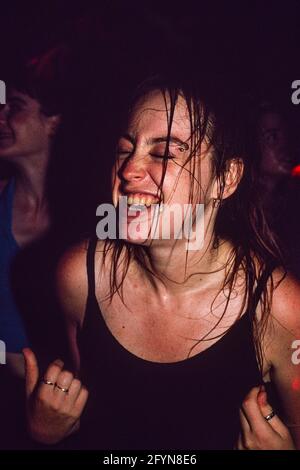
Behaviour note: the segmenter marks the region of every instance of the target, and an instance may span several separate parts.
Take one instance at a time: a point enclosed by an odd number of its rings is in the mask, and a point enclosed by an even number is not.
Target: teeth
[[[157,204],[159,202],[156,200],[157,199],[150,196],[144,196],[140,197],[136,195],[129,195],[127,199],[127,203],[129,206],[134,205],[145,205],[148,207],[149,207],[153,204]]]

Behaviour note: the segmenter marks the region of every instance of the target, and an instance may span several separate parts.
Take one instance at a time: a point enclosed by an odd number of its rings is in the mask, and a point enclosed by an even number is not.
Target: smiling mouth
[[[159,198],[155,196],[147,194],[139,193],[130,193],[126,195],[127,199],[127,205],[131,208],[140,208],[149,207],[153,205],[154,204],[159,204],[160,202]]]

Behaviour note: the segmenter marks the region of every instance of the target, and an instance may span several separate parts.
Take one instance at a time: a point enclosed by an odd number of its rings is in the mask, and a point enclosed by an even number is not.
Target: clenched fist
[[[238,439],[237,450],[296,450],[295,445],[288,429],[272,409],[267,400],[267,395],[263,387],[253,387],[244,400],[241,407],[240,412],[241,432]]]
[[[63,363],[60,359],[55,361],[50,364],[42,380],[40,379],[38,366],[36,358],[31,349],[27,348],[23,350],[26,368],[26,382],[27,416],[28,429],[32,438],[40,442],[47,444],[54,444],[60,441],[72,433],[79,428],[79,420],[88,398],[88,391],[82,384],[72,373],[63,369]]]

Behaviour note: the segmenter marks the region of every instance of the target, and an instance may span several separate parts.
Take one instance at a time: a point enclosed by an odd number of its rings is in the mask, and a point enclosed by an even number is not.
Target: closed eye
[[[12,115],[21,111],[25,108],[21,105],[13,103],[14,104],[9,104],[9,115]]]
[[[134,150],[119,149],[118,148],[116,153],[119,159],[120,158],[125,158],[130,155],[133,151]]]
[[[17,112],[23,110],[26,106],[26,102],[22,99],[21,98],[12,96],[8,99],[8,103],[9,111],[12,112]]]
[[[176,157],[170,153],[166,154],[168,155],[164,154],[150,153],[150,156],[155,158],[164,159],[173,159]]]

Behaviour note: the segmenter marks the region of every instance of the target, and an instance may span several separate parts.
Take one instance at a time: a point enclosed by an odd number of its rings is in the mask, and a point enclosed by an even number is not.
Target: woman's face
[[[184,218],[183,213],[184,205],[190,203],[191,184],[193,184],[194,203],[205,204],[211,201],[212,171],[211,156],[203,142],[197,155],[190,159],[191,145],[191,129],[190,120],[186,103],[183,97],[179,96],[174,112],[170,135],[167,165],[164,173],[164,159],[168,133],[168,116],[170,109],[170,105],[160,91],[153,91],[138,101],[131,114],[126,131],[119,140],[113,182],[113,201],[115,206],[119,205],[121,196],[127,196],[126,216],[127,220],[123,217],[121,224],[126,233],[126,239],[135,243],[145,243],[155,237],[149,233],[150,228],[155,226],[160,239],[168,235],[164,227],[170,226],[170,239],[179,238],[175,236],[182,227]],[[170,216],[170,210],[175,212],[177,216]],[[164,174],[163,184],[160,184]],[[155,207],[158,212],[154,215]],[[182,217],[178,217],[180,210]]]
[[[26,94],[13,89],[8,92],[7,103],[0,110],[0,158],[6,159],[12,162],[16,162],[31,155],[39,155],[48,151],[50,146],[50,142],[53,135],[53,120],[59,117],[48,117],[42,113],[40,103]]]
[[[268,112],[262,116],[259,122],[259,131],[258,133],[260,150],[262,159],[261,164],[261,169],[263,173],[272,176],[284,176],[290,174],[292,167],[291,157],[288,151],[288,142],[286,126],[280,114],[273,112]]]

